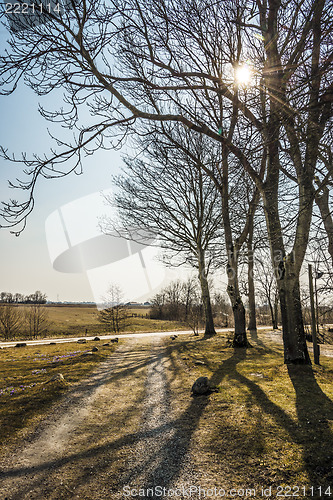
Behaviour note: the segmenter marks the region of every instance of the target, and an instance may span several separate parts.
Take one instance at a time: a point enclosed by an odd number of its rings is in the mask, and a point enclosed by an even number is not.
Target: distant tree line
[[[44,294],[38,290],[33,293],[28,295],[24,295],[20,293],[2,292],[0,294],[0,303],[19,304],[45,304],[47,300],[46,294]]]
[[[19,293],[1,292],[0,295],[0,335],[5,341],[17,338],[25,338],[34,339],[43,334],[47,331],[48,323],[47,311],[44,305],[47,299],[46,295],[39,290],[29,295],[24,295]],[[19,307],[19,304],[23,304],[27,307]]]
[[[179,280],[175,280],[165,287],[151,299],[150,319],[156,319],[174,321],[180,321],[186,324],[197,334],[199,328],[204,328],[206,323],[205,310],[202,299],[200,287],[196,278],[190,277],[185,281]],[[215,294],[211,300],[212,314],[216,325],[228,327],[232,315],[232,310],[225,297],[221,294]]]

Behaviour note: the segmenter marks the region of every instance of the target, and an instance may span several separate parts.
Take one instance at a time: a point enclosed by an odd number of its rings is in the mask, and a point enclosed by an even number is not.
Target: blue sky
[[[102,266],[82,272],[65,272],[60,272],[53,267],[54,262],[65,254],[67,244],[72,248],[70,240],[80,234],[80,245],[83,241],[86,230],[86,238],[96,237],[95,230],[98,224],[97,205],[100,206],[101,191],[111,189],[111,176],[118,172],[122,163],[121,152],[100,150],[83,160],[83,175],[71,174],[63,178],[50,180],[40,179],[37,186],[34,211],[29,216],[25,230],[17,237],[11,233],[9,229],[0,228],[0,245],[1,251],[0,270],[1,280],[0,291],[15,292],[26,294],[39,290],[46,294],[49,300],[72,301],[100,301],[108,284],[119,283],[124,290],[126,300],[146,300],[153,295],[161,284],[176,278],[188,277],[188,270],[177,269],[171,272],[156,263],[156,255],[147,248],[142,254],[134,253],[128,248],[128,258],[106,267]],[[28,157],[35,153],[42,155],[48,152],[50,147],[55,146],[47,132],[48,127],[54,135],[68,133],[60,128],[60,124],[53,124],[46,121],[38,114],[38,102],[50,110],[56,110],[60,105],[62,97],[61,89],[45,97],[40,97],[22,83],[11,96],[0,96],[0,144],[19,157],[22,152],[26,152]],[[7,201],[11,198],[20,200],[24,194],[21,190],[9,189],[8,180],[25,180],[22,167],[0,159],[0,201]],[[7,37],[4,28],[0,26],[0,45],[3,46]],[[100,207],[101,214],[107,213],[108,208]],[[91,209],[87,210],[87,203],[92,203]],[[95,221],[87,213],[94,213]],[[86,214],[83,218],[78,216],[83,212]]]
[[[40,179],[37,189],[35,209],[28,219],[27,227],[19,237],[14,236],[9,229],[0,229],[0,241],[2,257],[0,262],[1,272],[1,281],[0,290],[25,293],[30,293],[37,289],[44,291],[50,300],[85,300],[94,299],[87,277],[85,273],[61,273],[54,270],[50,259],[45,230],[45,222],[49,215],[62,206],[79,198],[111,187],[111,175],[117,172],[121,163],[121,156],[119,152],[107,151],[98,151],[95,155],[88,157],[84,162],[84,174],[79,176],[72,174],[61,179],[51,180]],[[50,125],[39,115],[37,108],[41,98],[37,96],[28,88],[22,85],[10,96],[0,96],[0,143],[18,156],[22,152],[32,153],[36,152],[40,153],[47,152],[52,143],[45,128]],[[0,159],[0,201],[7,201],[11,198],[20,198],[22,193],[9,188],[7,180],[24,179],[22,168]],[[49,95],[47,99],[49,109],[57,108],[56,96]],[[3,42],[3,32],[1,38]]]
[[[112,189],[111,176],[119,171],[122,161],[122,154],[118,151],[99,150],[93,155],[86,158],[83,163],[83,174],[78,176],[74,174],[58,179],[46,180],[41,178],[37,186],[34,211],[28,218],[26,229],[17,237],[12,234],[10,229],[0,228],[1,259],[0,264],[1,280],[0,291],[28,294],[38,289],[45,293],[49,300],[72,301],[101,301],[105,297],[108,286],[114,283],[120,285],[124,292],[124,300],[146,300],[152,296],[164,280],[176,279],[183,271],[185,279],[188,272],[179,269],[165,274],[164,267],[156,262],[156,255],[147,249],[141,255],[129,253],[127,260],[78,272],[61,272],[53,267],[54,260],[63,255],[68,237],[75,243],[95,237],[98,231],[98,217],[108,213],[109,208],[105,204],[100,191]],[[40,98],[22,84],[11,96],[0,96],[0,143],[18,158],[22,152],[26,152],[28,156],[35,152],[41,154],[48,152],[52,142],[47,132],[47,126],[54,132],[59,129],[59,125],[46,122],[38,113],[38,103],[47,98],[48,109],[56,109],[59,104],[59,95],[50,95],[45,98]],[[8,180],[25,179],[22,167],[0,159],[0,201],[7,201],[11,198],[20,199],[24,193],[19,190],[9,189]],[[59,229],[60,218],[65,225]],[[100,249],[96,244],[95,249],[98,255]]]

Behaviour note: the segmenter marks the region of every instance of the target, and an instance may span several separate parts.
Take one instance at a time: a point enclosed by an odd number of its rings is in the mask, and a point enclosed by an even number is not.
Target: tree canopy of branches
[[[310,363],[305,341],[299,287],[299,274],[304,259],[310,229],[313,202],[317,193],[331,175],[332,121],[333,84],[332,77],[333,61],[331,36],[333,19],[330,0],[228,0],[224,2],[211,2],[207,0],[83,0],[79,7],[71,0],[72,8],[60,16],[50,14],[48,23],[14,33],[0,61],[0,78],[4,94],[13,92],[22,78],[39,94],[47,94],[60,86],[65,92],[65,106],[57,111],[41,110],[44,117],[77,129],[73,144],[56,137],[58,149],[49,154],[22,159],[31,178],[20,184],[31,194],[25,202],[12,201],[5,205],[3,215],[8,224],[22,223],[34,205],[33,193],[39,176],[50,178],[61,176],[81,167],[81,156],[100,147],[118,147],[129,133],[140,133],[140,123],[146,121],[179,123],[193,132],[205,134],[221,147],[221,162],[217,167],[221,173],[226,167],[245,171],[261,195],[265,211],[270,248],[279,292],[286,363]],[[297,199],[292,217],[295,229],[292,241],[287,246],[282,230],[279,197],[283,177],[294,182]],[[234,83],[234,70],[248,59],[253,72],[253,86],[246,89]],[[89,124],[80,124],[80,106],[87,106],[92,117]],[[3,149],[3,157],[18,161],[12,157]],[[318,174],[320,186],[315,186],[314,179]],[[235,244],[232,240],[230,251],[232,256]],[[206,168],[206,173],[213,176],[214,172]]]
[[[127,159],[125,173],[114,180],[119,190],[114,201],[119,213],[121,225],[126,230],[119,230],[122,236],[129,238],[135,237],[142,241],[149,237],[158,238],[158,245],[166,251],[163,260],[168,265],[189,264],[197,269],[199,278],[206,319],[205,335],[215,334],[208,281],[209,270],[221,260],[221,248],[222,226],[220,196],[213,181],[200,168],[201,163],[212,163],[214,156],[204,137],[200,136],[194,141],[190,134],[178,129],[169,132],[183,144],[183,149],[178,148],[164,136],[155,132],[153,136],[149,135],[149,143],[145,145],[143,158]],[[107,220],[103,226],[106,232],[114,229],[112,222]],[[135,236],[132,236],[129,228],[134,228]]]

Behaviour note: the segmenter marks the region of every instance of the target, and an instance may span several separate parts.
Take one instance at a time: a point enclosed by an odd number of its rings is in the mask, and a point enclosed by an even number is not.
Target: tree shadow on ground
[[[127,434],[103,445],[90,444],[90,448],[78,453],[72,453],[65,457],[45,462],[39,467],[18,467],[3,473],[1,478],[15,480],[25,476],[30,477],[30,482],[19,487],[10,500],[21,500],[32,491],[37,490],[52,472],[61,475],[66,468],[75,468],[75,473],[70,484],[78,494],[82,485],[91,486],[91,496],[85,496],[86,499],[122,498],[117,496],[124,486],[131,484],[145,469],[149,470],[141,487],[146,489],[156,486],[171,488],[182,474],[187,472],[187,459],[193,437],[202,416],[210,400],[210,396],[201,396],[192,399],[183,413],[176,419],[162,419],[161,424],[152,429]],[[252,398],[267,415],[271,416],[278,426],[286,430],[291,440],[302,446],[306,470],[314,486],[318,484],[328,485],[332,481],[332,459],[333,441],[329,423],[333,418],[333,403],[323,392],[316,381],[311,367],[288,367],[288,372],[296,392],[297,423],[283,410],[271,401],[263,389],[238,371],[237,365],[246,358],[246,349],[232,349],[230,358],[222,362],[212,375],[210,381],[212,385],[220,385],[226,375],[248,388]],[[115,456],[124,449],[133,449],[139,442],[145,442],[150,439],[158,439],[161,446],[146,448],[146,456],[142,458],[128,471],[124,470],[118,477],[110,480],[109,473],[114,470]],[[109,380],[120,384],[124,376],[129,377],[136,374],[140,368],[161,362],[166,363],[169,357],[163,349],[159,354],[143,356],[134,353],[126,359],[120,370],[109,374]],[[60,486],[48,498],[73,498],[73,491],[66,493]],[[167,396],[165,402],[164,415],[171,415],[170,389],[165,378]],[[180,368],[173,363],[171,370],[176,378],[180,373]],[[128,413],[141,401],[129,400]],[[258,427],[256,435],[260,441],[260,420],[258,415]],[[313,438],[318,436],[318,426],[320,430],[320,446]],[[112,490],[107,486],[112,484]]]
[[[149,453],[146,459],[145,464],[149,471],[145,478],[145,482],[139,486],[147,491],[149,489],[153,492],[148,498],[160,498],[158,495],[154,496],[155,487],[160,486],[166,489],[174,488],[178,478],[182,475],[182,481],[191,481],[184,485],[187,489],[191,486],[196,487],[200,487],[200,476],[189,470],[189,453],[193,436],[199,424],[199,422],[210,400],[209,394],[197,397],[193,397],[185,411],[175,420],[167,422],[164,430],[165,434],[164,439],[161,435],[163,429],[158,429],[158,434],[161,440],[162,445]],[[222,381],[225,375],[246,357],[246,349],[236,349],[230,358],[223,362],[219,368],[213,375],[210,380],[211,385],[219,385]],[[140,466],[132,470],[126,477],[124,481],[118,485],[119,489],[126,485],[136,483],[137,476],[140,472]],[[171,370],[176,378],[179,368],[174,363]],[[169,400],[166,411],[171,412]],[[151,469],[151,463],[157,464]]]
[[[229,377],[242,384],[250,390],[253,402],[259,405],[264,413],[272,418],[279,428],[284,429],[288,434],[290,440],[301,446],[305,470],[309,479],[309,484],[315,487],[319,485],[325,487],[332,485],[333,475],[333,436],[330,425],[333,420],[333,403],[322,390],[316,380],[311,366],[288,366],[288,373],[294,387],[296,395],[296,407],[298,420],[294,421],[282,408],[269,399],[266,393],[260,386],[237,371],[236,365],[225,363],[222,368],[228,368]],[[322,498],[314,491],[310,498]]]
[[[120,438],[99,446],[92,443],[88,450],[77,453],[72,453],[64,457],[46,461],[37,467],[31,466],[21,466],[2,472],[2,481],[11,481],[15,483],[22,478],[24,482],[16,484],[15,492],[10,496],[11,500],[21,500],[32,492],[38,491],[42,488],[48,492],[48,498],[72,498],[74,492],[79,492],[82,485],[91,485],[91,496],[84,496],[88,499],[103,498],[118,498],[117,494],[141,472],[146,468],[151,470],[145,476],[145,482],[140,487],[145,488],[156,486],[171,487],[186,465],[186,461],[193,434],[197,428],[201,417],[210,400],[208,395],[195,398],[191,398],[191,402],[183,414],[177,419],[167,419],[153,429],[143,432],[129,433]],[[152,439],[160,440],[163,435],[160,448],[148,448],[146,456],[139,460],[139,465],[133,467],[131,471],[125,472],[116,478],[112,477],[112,491],[107,487],[108,479],[108,471],[113,469],[116,454],[123,449],[132,449],[140,442]],[[135,360],[135,355],[113,376],[115,380],[121,380],[121,372],[127,376],[137,371],[139,366],[146,365],[157,362],[156,357]],[[224,371],[221,367],[214,375],[212,383],[219,384],[230,368],[235,365],[245,357],[245,349],[238,349],[226,362],[228,366]],[[63,471],[75,468],[75,474],[70,483],[71,492],[66,492],[60,481]],[[55,490],[47,490],[49,473],[59,477],[59,484]],[[170,415],[170,390],[168,386],[165,413]],[[165,363],[168,357],[164,351],[161,362]],[[96,478],[98,485],[98,497],[96,497]],[[133,401],[131,407],[141,403]],[[29,478],[28,484],[24,479]],[[149,466],[154,463],[153,469]]]
[[[303,447],[303,456],[306,469],[308,473],[311,484],[315,487],[319,485],[326,487],[333,484],[333,436],[331,428],[333,421],[333,402],[322,390],[317,382],[312,366],[297,366],[288,365],[288,373],[295,390],[296,396],[296,406],[298,421],[298,431],[297,435],[298,441]]]

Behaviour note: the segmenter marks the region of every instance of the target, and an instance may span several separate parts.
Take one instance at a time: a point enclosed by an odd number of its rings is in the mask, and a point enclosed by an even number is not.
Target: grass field
[[[113,333],[98,321],[98,312],[96,306],[80,305],[75,305],[71,306],[63,305],[59,306],[47,305],[46,307],[49,324],[45,336],[51,337],[74,336],[84,336],[87,329],[87,335],[93,335],[109,333]],[[175,321],[153,320],[149,318],[149,308],[129,308],[127,312],[128,316],[124,330],[119,333],[124,333],[162,331],[188,329],[188,326]],[[22,339],[24,336],[17,335]]]
[[[208,340],[184,340],[179,337],[172,344],[167,338],[168,351],[171,361],[168,377],[173,397],[173,411],[178,422],[180,435],[187,436],[189,448],[200,450],[195,456],[198,467],[205,471],[207,484],[220,486],[215,477],[222,476],[224,484],[230,483],[235,488],[255,488],[258,493],[263,485],[272,485],[276,495],[279,486],[283,485],[280,496],[295,496],[309,498],[330,498],[333,494],[333,359],[322,356],[320,366],[305,367],[284,365],[282,348],[265,341],[265,345],[255,344],[252,349],[226,349],[224,340],[219,336]],[[209,395],[190,399],[183,387],[189,388],[198,376],[206,376],[219,391]],[[323,489],[311,491],[311,487]]]
[[[60,397],[68,388],[90,372],[97,364],[106,359],[109,354],[116,348],[112,345],[104,348],[99,342],[90,341],[85,344],[69,343],[53,345],[33,346],[27,346],[23,348],[9,348],[0,350],[0,447],[8,438],[16,435],[19,430],[33,423],[34,419],[39,418],[51,403]],[[64,382],[59,381],[49,382],[50,378],[60,372],[64,377]],[[98,344],[99,351],[92,355],[82,356],[84,352],[90,350]]]
[[[201,486],[211,488],[232,485],[234,489],[252,488],[260,495],[261,488],[271,486],[273,490],[272,498],[289,496],[313,499],[330,498],[333,494],[333,359],[322,356],[320,366],[287,366],[283,364],[283,349],[260,332],[257,340],[251,339],[253,347],[249,349],[233,349],[227,347],[227,334],[206,339],[201,336],[189,338],[180,336],[173,342],[168,337],[163,340],[166,348],[165,364],[171,412],[176,434],[180,436],[187,451],[191,452],[197,468],[202,471]],[[83,345],[71,344],[36,346],[0,350],[0,438],[3,445],[7,445],[9,438],[19,435],[38,421],[53,402],[63,394],[76,382],[107,357],[114,347],[101,347],[101,343],[91,341]],[[126,439],[126,433],[138,426],[142,418],[142,404],[131,405],[131,429],[125,425],[123,412],[115,412],[111,429],[121,429]],[[135,371],[135,380],[130,379],[131,369],[117,390],[116,399],[128,400],[128,383],[135,385],[143,399],[146,369]],[[193,382],[198,376],[207,376],[216,391],[207,396],[190,397],[190,389]],[[46,383],[52,375],[59,372],[64,375],[66,383]],[[121,464],[125,464],[131,449],[127,446],[119,450]],[[97,345],[101,349],[93,356],[83,357],[81,353]],[[130,362],[135,365],[135,355]]]

